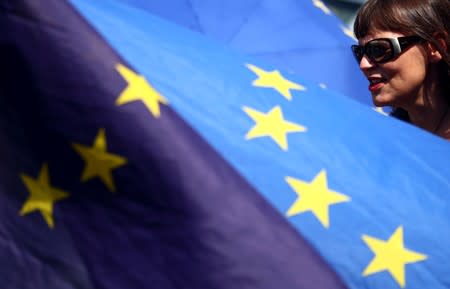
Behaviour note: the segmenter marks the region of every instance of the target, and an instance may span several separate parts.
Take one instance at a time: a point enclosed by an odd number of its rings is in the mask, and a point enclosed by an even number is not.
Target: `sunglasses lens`
[[[367,56],[373,61],[379,63],[385,62],[392,58],[393,54],[393,50],[389,41],[381,39],[377,40],[373,40],[366,44],[366,48],[365,48]]]
[[[358,63],[360,62],[363,56],[364,52],[363,53],[364,48],[358,45],[352,45],[351,48],[354,56]]]

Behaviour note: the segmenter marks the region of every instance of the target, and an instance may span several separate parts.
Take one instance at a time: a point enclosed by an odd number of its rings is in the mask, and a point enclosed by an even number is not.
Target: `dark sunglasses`
[[[404,36],[406,37],[390,38],[382,38],[374,39],[368,42],[364,45],[352,45],[351,48],[354,56],[359,65],[364,55],[366,55],[372,62],[377,63],[384,63],[390,61],[394,59],[404,52],[407,48],[416,43],[423,40],[418,36]]]

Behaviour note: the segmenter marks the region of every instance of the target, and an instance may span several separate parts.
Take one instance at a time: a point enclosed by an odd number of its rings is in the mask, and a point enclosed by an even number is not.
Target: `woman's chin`
[[[372,94],[372,101],[374,105],[378,107],[391,106],[393,105],[393,100],[391,97],[381,94]]]

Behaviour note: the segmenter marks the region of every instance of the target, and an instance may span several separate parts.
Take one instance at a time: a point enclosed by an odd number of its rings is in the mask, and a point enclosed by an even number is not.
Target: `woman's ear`
[[[440,61],[443,57],[440,51],[446,51],[447,47],[446,40],[448,36],[448,34],[445,30],[444,32],[437,32],[433,34],[433,36],[437,43],[438,47],[433,43],[428,42],[427,45],[427,50],[429,58],[432,63],[436,63]],[[437,48],[439,47],[440,49]]]

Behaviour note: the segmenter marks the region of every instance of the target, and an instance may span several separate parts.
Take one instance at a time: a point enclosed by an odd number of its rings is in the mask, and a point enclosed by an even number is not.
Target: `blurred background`
[[[323,0],[324,3],[340,18],[350,27],[352,27],[356,13],[361,4],[362,4],[366,1],[364,0]]]

